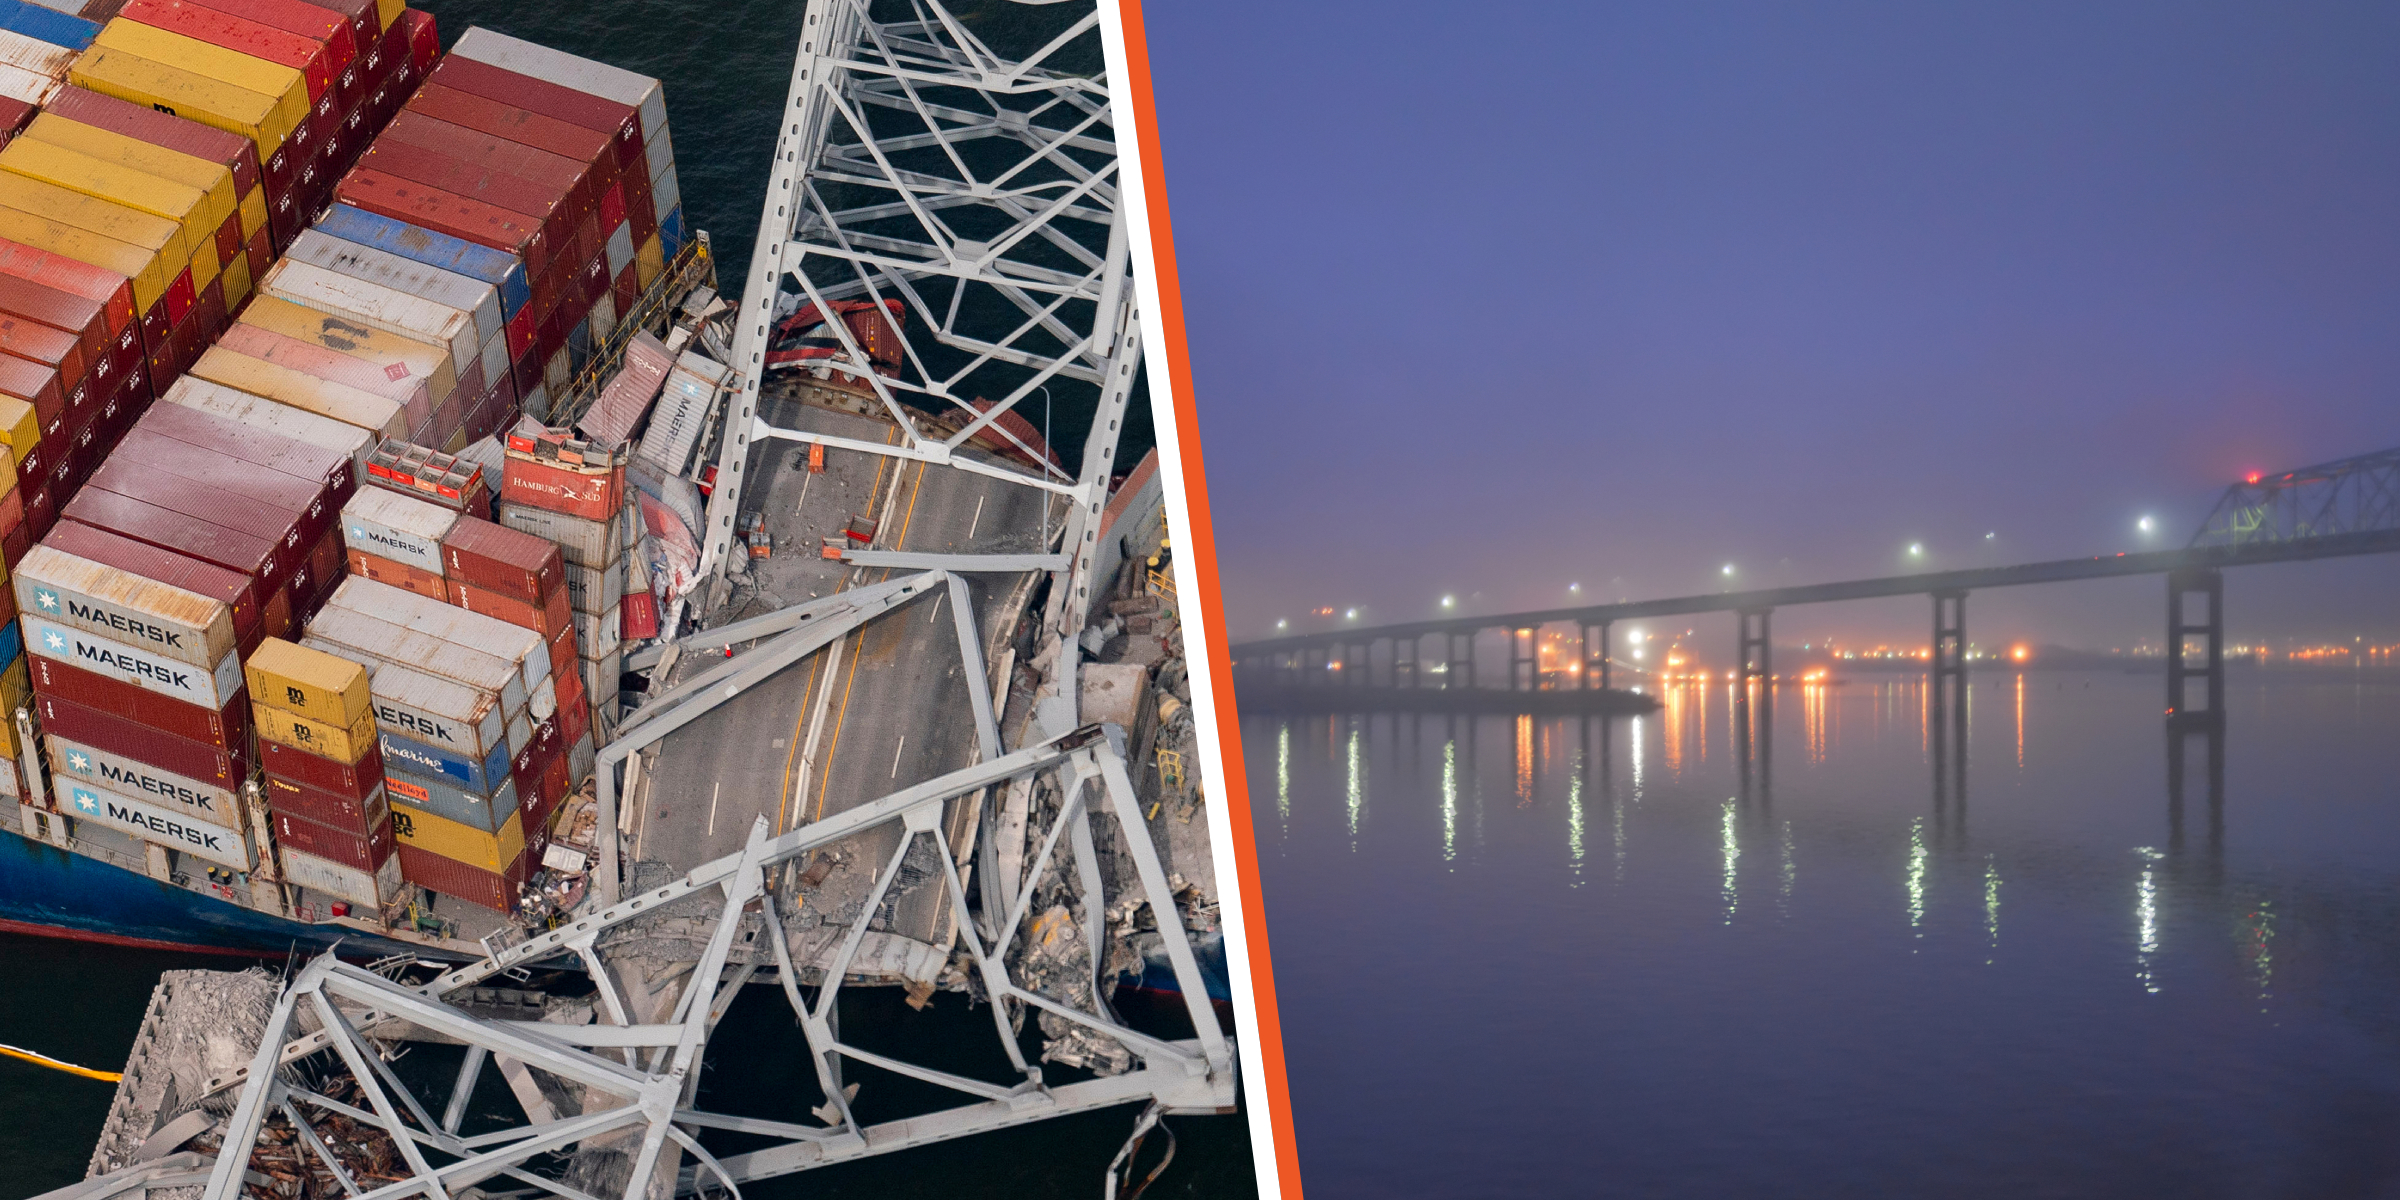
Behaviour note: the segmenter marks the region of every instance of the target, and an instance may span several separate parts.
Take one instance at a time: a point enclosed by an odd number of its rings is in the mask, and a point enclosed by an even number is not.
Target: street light
[[[1455,597],[1451,595],[1444,595],[1440,601],[1441,607],[1446,609],[1454,607],[1456,602]]]
[[[1911,543],[1908,548],[1908,554],[1913,557],[1922,557],[1923,553],[1923,548],[1921,543]]]
[[[1722,568],[1722,574],[1726,576],[1731,576],[1735,573],[1735,568],[1733,564],[1727,563]]]
[[[2152,532],[2154,528],[2154,519],[2148,515],[2143,515],[2136,524],[2139,531],[2146,534]]]

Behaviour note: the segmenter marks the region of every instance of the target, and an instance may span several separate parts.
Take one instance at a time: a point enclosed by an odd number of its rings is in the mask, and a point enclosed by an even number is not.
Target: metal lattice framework
[[[1092,548],[1142,351],[1125,212],[1121,210],[1111,88],[1101,65],[1099,15],[1095,5],[1003,5],[984,10],[977,29],[938,0],[809,0],[757,242],[735,327],[734,362],[743,379],[729,401],[701,566],[723,575],[750,444],[770,437],[935,463],[1046,490],[1069,499],[1050,618],[1070,643],[1088,609]],[[865,369],[871,358],[844,320],[826,322],[839,350],[902,431],[892,446],[770,426],[755,415],[778,319],[807,305],[823,315],[854,299],[901,311],[897,374]],[[1035,395],[1091,414],[1081,470],[1072,477],[995,421]],[[958,453],[976,435],[999,436],[1042,466],[1031,473]],[[924,433],[910,411],[964,422],[946,438]],[[1073,703],[1072,655],[1051,694]],[[902,10],[905,20],[875,21],[872,9]]]
[[[2192,541],[2192,547],[2227,547],[2294,542],[2314,538],[2400,530],[2400,448],[2285,472],[2271,477],[2253,476],[2226,489]]]
[[[350,1180],[331,1154],[319,1155],[352,1195],[449,1197],[470,1186],[519,1186],[576,1200],[591,1198],[542,1165],[593,1139],[616,1139],[630,1162],[623,1197],[738,1189],[742,1183],[1053,1117],[1145,1100],[1151,1112],[1222,1111],[1233,1104],[1235,1066],[1188,938],[1163,939],[1196,1038],[1168,1040],[1129,1029],[1109,1011],[1095,964],[1089,1004],[1068,1003],[1030,984],[1008,965],[1009,948],[1025,938],[1037,883],[1054,863],[1079,885],[1079,913],[1070,916],[1097,964],[1110,908],[1147,905],[1163,930],[1181,928],[1166,874],[1146,832],[1115,727],[1090,727],[955,772],[775,838],[760,818],[743,851],[544,935],[410,988],[323,955],[300,972],[283,994],[252,1064],[220,1085],[242,1088],[206,1189],[207,1200],[236,1200],[249,1154],[274,1112],[303,1127],[302,1109],[343,1114],[390,1137],[406,1170],[400,1183]],[[990,1004],[995,1034],[1017,1078],[999,1083],[920,1065],[843,1041],[834,1014],[845,974],[917,839],[931,838],[965,953]],[[606,970],[594,969],[608,1023],[576,1026],[479,1018],[445,1000],[508,969],[574,953],[592,962],[600,935],[681,901],[717,905],[712,937],[667,1022],[629,1025]],[[763,938],[807,1041],[824,1104],[815,1111],[821,1126],[710,1112],[694,1107],[711,1031],[742,987],[762,974],[758,963],[729,963],[736,944]],[[803,993],[766,874],[775,865],[888,824],[905,830],[811,1002]],[[977,922],[940,818],[949,802],[1045,775],[1063,798],[1019,893]],[[495,1059],[533,1069],[584,1090],[584,1111],[570,1115],[528,1112],[524,1123],[462,1137],[462,1119],[484,1063]],[[1022,1010],[1051,1014],[1123,1048],[1138,1066],[1118,1074],[1052,1085],[1021,1050],[1011,1020]],[[871,1126],[852,1115],[844,1063],[862,1062],[967,1096],[961,1106]],[[390,1068],[379,1040],[417,1031],[468,1046],[448,1096],[420,1096]],[[362,1108],[298,1083],[287,1067],[330,1054],[366,1098]],[[1103,842],[1132,861],[1139,883],[1135,896],[1107,896],[1096,851]],[[776,1145],[719,1159],[702,1147],[699,1131],[711,1129],[774,1137]],[[302,1033],[301,1012],[313,1013],[316,1029]]]

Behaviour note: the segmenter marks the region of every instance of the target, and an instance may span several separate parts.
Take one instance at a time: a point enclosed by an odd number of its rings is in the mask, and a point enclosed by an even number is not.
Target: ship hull
[[[59,849],[12,832],[0,832],[0,931],[145,948],[258,957],[310,956],[340,944],[345,957],[371,958],[391,954],[449,957],[417,946],[339,925],[316,925],[273,915],[162,882],[112,864]]]

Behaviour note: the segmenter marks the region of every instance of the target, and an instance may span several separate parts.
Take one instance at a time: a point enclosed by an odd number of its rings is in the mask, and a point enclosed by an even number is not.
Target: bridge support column
[[[1419,647],[1418,638],[1395,638],[1393,642],[1393,683],[1395,687],[1414,689],[1418,684],[1417,658]]]
[[[2214,569],[2188,569],[2168,573],[2167,714],[2171,726],[2217,728],[2223,725],[2223,593],[2221,572]],[[2195,708],[2188,684],[2195,675],[2205,678],[2205,709]],[[2205,597],[2206,617],[2193,620],[2187,600],[2196,595]]]
[[[1753,609],[1737,611],[1738,650],[1737,655],[1737,682],[1745,691],[1751,681],[1761,679],[1771,681],[1771,609]]]
[[[1610,638],[1610,622],[1585,623],[1582,628],[1582,643],[1583,661],[1581,686],[1587,689],[1595,688],[1606,689],[1610,683],[1608,657]]]
[[[1959,816],[1963,822],[1968,701],[1970,690],[1967,678],[1966,639],[1964,628],[1965,590],[1933,592],[1934,626],[1928,677],[1930,690],[1928,711],[1929,733],[1936,779],[1937,824],[1949,824],[1943,801],[1946,783],[1958,792]],[[1944,779],[1945,767],[1950,778]]]
[[[1463,689],[1475,687],[1476,679],[1474,653],[1475,631],[1466,633],[1446,632],[1445,689]]]
[[[1539,690],[1538,638],[1539,630],[1534,627],[1514,627],[1509,630],[1510,664],[1509,690],[1513,691],[1522,690]]]

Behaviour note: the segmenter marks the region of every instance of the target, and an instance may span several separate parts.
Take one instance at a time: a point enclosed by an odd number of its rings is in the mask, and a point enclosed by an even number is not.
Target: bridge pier
[[[1414,688],[1418,686],[1417,656],[1419,648],[1418,638],[1394,638],[1393,643],[1393,663],[1394,687]]]
[[[1771,652],[1770,637],[1771,609],[1746,609],[1737,611],[1737,682],[1745,691],[1753,680],[1766,679],[1771,683]]]
[[[1509,690],[1539,690],[1538,643],[1538,627],[1514,627],[1509,630],[1510,664]]]
[[[1610,622],[1584,623],[1582,630],[1583,669],[1580,683],[1581,687],[1606,689],[1610,682],[1608,655],[1610,640]]]
[[[1932,593],[1934,623],[1929,674],[1929,734],[1934,768],[1937,829],[1948,824],[1949,813],[1943,799],[1948,786],[1956,789],[1959,823],[1962,827],[1966,787],[1967,709],[1969,698],[1964,620],[1965,590],[1945,590]]]
[[[1475,685],[1474,632],[1463,633],[1445,631],[1445,689],[1458,689],[1471,688]]]
[[[2220,570],[2204,568],[2173,571],[2168,574],[2167,715],[2170,725],[2181,728],[2222,728],[2223,722],[2224,685],[2223,662],[2223,584]],[[2193,708],[2188,685],[2194,675],[2205,678],[2205,710]],[[2189,619],[2188,597],[2205,596],[2206,616],[2198,620]]]

